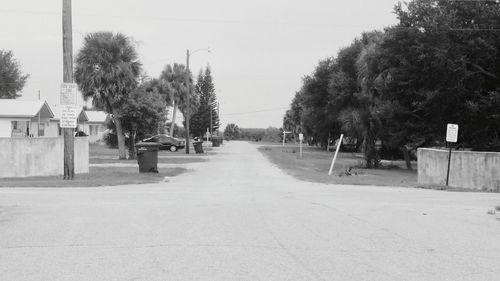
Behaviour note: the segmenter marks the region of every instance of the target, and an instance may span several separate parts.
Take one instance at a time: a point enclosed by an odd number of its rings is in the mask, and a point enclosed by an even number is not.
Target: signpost
[[[77,84],[75,83],[62,83],[61,85],[60,100],[60,104],[63,105],[76,105],[77,103],[77,94],[78,96],[77,88]]]
[[[456,124],[447,124],[447,129],[446,140],[447,142],[456,143],[458,138],[458,125]]]
[[[78,109],[78,107],[74,105],[62,105],[61,108],[61,112],[60,127],[63,128],[69,128],[73,129],[77,127]]]
[[[73,52],[72,29],[72,0],[63,0],[62,19],[63,71],[63,87],[61,87],[61,104],[76,104],[76,96],[73,77]],[[64,128],[64,162],[63,166],[64,178],[66,180],[73,180],[74,176],[74,129],[68,128]]]
[[[458,138],[458,130],[459,126],[456,124],[447,124],[446,142],[448,143],[449,149],[448,165],[447,172],[446,182],[446,186],[448,186],[449,182],[450,165],[451,163],[452,148],[451,143],[456,143]]]
[[[300,148],[300,158],[302,158],[302,144],[304,137],[302,133],[299,134]]]

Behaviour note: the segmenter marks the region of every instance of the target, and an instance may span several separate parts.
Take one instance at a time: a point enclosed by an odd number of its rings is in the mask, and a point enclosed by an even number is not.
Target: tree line
[[[239,128],[239,126],[233,123],[229,123],[226,127],[224,131],[224,138],[228,140],[239,140],[260,141],[277,142],[281,142],[283,133],[282,129],[274,127],[262,128]]]
[[[319,61],[313,73],[304,77],[302,87],[296,93],[283,119],[283,128],[297,134],[301,132],[320,146],[325,146],[333,138],[337,138],[341,133],[355,141],[357,147],[364,152],[366,167],[378,167],[382,156],[400,155],[406,159],[409,168],[410,155],[419,147],[432,146],[445,146],[446,123],[460,124],[459,146],[480,150],[500,151],[500,4],[493,1],[474,1],[414,0],[406,4],[399,3],[393,9],[400,23],[380,31],[365,32],[348,46],[342,49],[334,56]]]

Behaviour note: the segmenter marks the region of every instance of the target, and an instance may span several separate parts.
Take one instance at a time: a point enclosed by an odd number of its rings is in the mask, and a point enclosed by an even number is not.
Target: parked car
[[[160,144],[160,150],[169,150],[173,152],[178,151],[176,150],[181,149],[185,148],[185,141],[183,140],[178,139],[165,134],[159,134],[143,140],[145,142],[156,142]]]

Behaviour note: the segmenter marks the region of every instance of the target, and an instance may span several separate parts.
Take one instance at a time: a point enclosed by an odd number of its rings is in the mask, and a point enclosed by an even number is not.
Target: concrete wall
[[[6,118],[0,118],[0,138],[5,137],[11,137],[12,131],[11,120]]]
[[[18,177],[63,175],[63,151],[64,139],[60,138],[0,138],[0,167],[0,177]],[[84,137],[75,138],[75,173],[89,173],[89,152],[88,139]]]
[[[74,154],[75,160],[75,173],[79,174],[82,173],[89,173],[89,141],[88,137],[75,137],[75,149]],[[63,170],[61,174],[65,173],[63,172]],[[63,138],[59,138],[62,139],[63,141]]]
[[[59,121],[57,121],[51,120],[49,123],[49,127],[48,125],[45,129],[45,137],[59,137],[59,126],[58,128]]]
[[[458,151],[453,151],[451,157],[449,186],[483,190],[500,191],[500,153],[490,152]],[[418,148],[418,181],[420,184],[441,185],[445,185],[449,151],[436,149]]]

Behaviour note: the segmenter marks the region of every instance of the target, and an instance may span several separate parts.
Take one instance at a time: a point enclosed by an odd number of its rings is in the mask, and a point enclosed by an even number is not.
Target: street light
[[[210,135],[212,138],[213,132],[213,123],[212,112],[216,105],[218,111],[218,104],[220,104],[216,101],[215,101],[211,103],[210,104]]]
[[[190,54],[189,48],[188,50],[187,48],[186,61],[186,72],[185,77],[187,89],[187,96],[186,101],[187,105],[186,120],[186,154],[189,154],[189,140],[190,136],[189,129],[190,109],[190,95],[189,66],[189,61],[190,55],[191,55],[199,51],[208,51],[210,54],[210,48],[201,48],[203,49],[198,49],[194,51]]]

